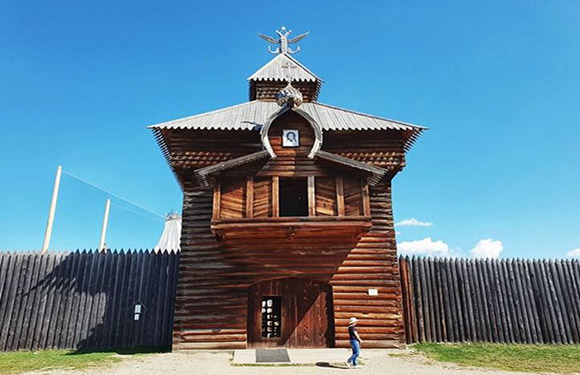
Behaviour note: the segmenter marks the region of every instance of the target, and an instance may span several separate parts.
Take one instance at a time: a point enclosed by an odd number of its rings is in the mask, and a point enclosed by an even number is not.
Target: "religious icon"
[[[299,145],[299,130],[293,130],[283,130],[282,145],[284,147],[298,147]]]

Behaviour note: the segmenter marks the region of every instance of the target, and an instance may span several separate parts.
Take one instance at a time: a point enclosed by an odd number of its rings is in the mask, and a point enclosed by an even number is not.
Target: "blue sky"
[[[181,192],[146,126],[247,101],[247,77],[271,58],[256,32],[270,34],[282,24],[299,33],[310,30],[312,34],[300,43],[303,51],[294,56],[325,80],[320,97],[321,102],[431,127],[408,154],[408,167],[393,180],[395,221],[414,218],[432,226],[398,226],[398,239],[408,251],[470,256],[472,250],[498,252],[504,257],[562,257],[580,246],[580,105],[580,1],[441,1],[329,2],[291,1],[291,7],[279,2],[152,2],[4,1],[0,1],[0,208],[0,250],[37,249],[41,247],[56,165],[161,214],[181,206]],[[96,248],[106,195],[64,175],[51,246],[57,249]],[[154,246],[162,229],[162,220],[129,212],[113,199],[107,243],[113,248],[144,248]]]

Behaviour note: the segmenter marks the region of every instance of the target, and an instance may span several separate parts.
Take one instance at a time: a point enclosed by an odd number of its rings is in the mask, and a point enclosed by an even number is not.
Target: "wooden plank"
[[[53,304],[59,304],[59,311],[54,329],[55,333],[53,343],[55,348],[60,349],[65,348],[64,343],[66,336],[67,327],[65,320],[69,313],[68,302],[70,294],[70,287],[73,282],[71,281],[72,257],[74,257],[74,253],[60,256],[55,261],[58,265],[59,268],[63,268],[62,277],[59,281],[53,273],[46,275],[48,282],[58,283],[57,292],[60,298],[58,302],[53,302]],[[52,254],[45,254],[45,257],[52,257]]]
[[[34,330],[36,321],[33,315],[38,309],[38,302],[41,298],[37,298],[38,282],[39,278],[42,256],[38,253],[33,254],[34,263],[31,275],[29,278],[29,283],[26,290],[27,296],[27,301],[24,313],[23,327],[18,336],[19,340],[18,346],[19,350],[25,349],[30,350],[32,347],[32,341],[34,334]]]
[[[544,262],[539,261],[533,263],[534,269],[534,278],[536,282],[537,295],[541,305],[541,310],[540,321],[542,324],[542,330],[545,342],[554,344],[559,342],[558,338],[555,335],[552,324],[555,319],[551,316],[552,312],[550,307],[549,294],[547,291],[547,282],[543,273]]]
[[[221,189],[219,180],[214,182],[213,197],[213,203],[212,208],[213,206],[212,218],[215,220],[221,218],[221,212],[220,214],[221,204]]]
[[[17,334],[21,328],[23,308],[23,300],[25,296],[25,287],[32,265],[33,260],[31,254],[26,253],[22,262],[22,267],[20,270],[16,292],[14,298],[14,305],[8,330],[8,338],[6,346],[6,350],[13,351],[18,349],[18,339]]]
[[[58,345],[62,348],[73,348],[74,344],[74,330],[76,326],[76,321],[78,310],[78,299],[79,295],[77,291],[77,283],[80,282],[82,262],[85,260],[83,255],[78,250],[68,256],[61,262],[62,266],[66,268],[65,275],[65,290],[67,294],[67,299],[63,325],[63,331]]]
[[[483,307],[480,296],[481,295],[478,280],[477,269],[476,264],[477,260],[471,259],[466,261],[465,268],[466,266],[466,275],[468,276],[469,284],[471,285],[470,290],[470,298],[473,310],[473,340],[474,342],[485,341],[486,337],[484,330],[485,324],[482,311]]]
[[[110,340],[112,322],[114,318],[112,313],[114,308],[115,291],[115,285],[118,267],[119,253],[111,252],[106,254],[105,263],[105,270],[103,273],[102,299],[99,305],[99,316],[102,317],[102,322],[93,342],[93,347],[98,348],[108,348],[113,346]],[[157,274],[152,274],[151,277],[156,278]]]
[[[273,178],[272,176],[272,216],[275,217],[279,217],[279,178],[278,176],[274,176]]]
[[[164,304],[163,318],[164,324],[164,331],[165,333],[163,337],[167,337],[166,345],[171,346],[171,334],[173,330],[176,298],[176,293],[178,282],[178,272],[181,253],[175,253],[171,255],[168,270],[168,276],[164,296],[166,296],[166,300]]]
[[[159,292],[159,283],[161,274],[160,270],[161,258],[161,254],[150,253],[151,258],[151,274],[158,275],[154,279],[148,277],[146,281],[148,290],[149,290],[147,318],[147,324],[145,327],[145,331],[143,335],[144,341],[143,340],[145,346],[150,346],[161,345],[156,341],[155,334],[155,328],[159,323],[160,325],[162,317],[159,313],[159,307],[157,303]]]
[[[160,273],[159,283],[157,287],[157,298],[156,303],[158,311],[158,316],[163,317],[164,315],[164,307],[165,299],[164,288],[166,284],[168,277],[172,277],[168,273],[169,264],[170,258],[168,254],[164,254],[160,256],[160,268],[163,272]],[[163,333],[168,334],[163,331],[163,324],[155,324],[154,331],[155,342],[162,342]],[[162,322],[162,320],[159,321]]]
[[[491,298],[487,282],[485,261],[479,258],[475,263],[477,271],[479,290],[481,291],[480,298],[480,303],[483,308],[481,309],[484,325],[485,334],[488,342],[498,342],[497,336],[498,337],[495,320],[492,318],[493,314],[491,306]]]
[[[117,273],[116,289],[118,293],[114,313],[115,319],[113,327],[111,340],[115,348],[116,347],[122,347],[123,341],[123,332],[125,325],[124,317],[127,315],[127,293],[131,262],[132,252],[128,250],[128,252],[120,254],[119,265],[119,270]]]
[[[142,269],[140,280],[140,299],[143,305],[139,323],[139,328],[136,332],[136,336],[133,342],[138,346],[147,346],[147,332],[150,320],[154,319],[152,307],[150,302],[153,298],[149,297],[153,294],[150,285],[150,277],[153,273],[154,259],[155,254],[151,252],[146,251],[142,254],[144,259]]]
[[[519,343],[525,343],[527,342],[525,326],[526,318],[526,313],[520,306],[520,296],[518,293],[518,288],[513,262],[510,258],[503,261],[503,268],[507,289],[506,288],[510,311],[510,317],[512,324],[514,342]]]
[[[17,289],[19,274],[23,258],[23,254],[10,254],[10,262],[8,268],[8,272],[6,277],[7,283],[6,287],[7,291],[1,301],[0,299],[0,312],[3,312],[0,316],[0,351],[7,351],[8,328],[10,325],[10,321],[13,311],[14,299]]]
[[[5,295],[7,291],[5,287],[7,283],[7,270],[9,262],[10,257],[10,253],[0,253],[0,301],[2,301],[2,297],[5,296]],[[0,320],[0,325],[1,323],[1,318]],[[2,311],[1,309],[0,312]]]
[[[87,341],[90,328],[89,324],[93,307],[93,303],[95,284],[97,279],[97,275],[99,264],[99,260],[98,253],[90,251],[87,255],[89,259],[87,263],[86,271],[82,291],[81,302],[79,306],[80,312],[79,310],[80,315],[77,324],[77,329],[75,339],[75,348],[83,349],[88,348]]]
[[[362,180],[361,181],[361,187],[363,199],[363,215],[366,216],[371,216],[370,196],[369,191],[368,183],[366,181]]]
[[[345,210],[344,189],[344,184],[343,177],[341,176],[337,176],[336,178],[336,182],[337,206],[338,216],[345,216]]]
[[[66,270],[67,266],[66,259],[66,254],[61,253],[56,256],[55,264],[58,264],[57,269],[54,273],[57,277],[57,281],[53,291],[54,296],[53,296],[51,312],[51,327],[47,339],[47,346],[51,348],[58,349],[59,345],[60,332],[59,327],[63,319],[64,311],[64,307],[62,303],[63,288],[65,283]]]
[[[315,183],[315,177],[310,175],[307,179],[308,199],[308,214],[311,218],[312,217],[316,216],[316,204]]]
[[[456,337],[457,323],[455,320],[455,303],[453,293],[451,288],[453,283],[452,280],[451,272],[448,268],[447,260],[443,260],[441,267],[441,281],[442,283],[441,294],[443,298],[443,304],[442,309],[444,313],[445,334],[444,341],[453,342],[458,341]]]
[[[414,335],[414,329],[413,325],[415,318],[412,303],[413,294],[410,277],[409,257],[400,257],[399,262],[401,280],[401,284],[403,307],[404,326],[406,343],[410,344],[415,342]]]
[[[573,271],[571,266],[572,262],[571,260],[562,261],[563,287],[567,290],[569,306],[568,307],[571,317],[572,324],[573,340],[576,343],[580,342],[580,295],[574,278]]]
[[[125,325],[123,333],[123,339],[121,347],[130,347],[132,344],[133,335],[137,324],[134,320],[134,316],[133,312],[135,303],[138,302],[139,297],[138,282],[139,280],[138,275],[140,275],[142,262],[141,252],[136,251],[132,254],[131,265],[131,270],[129,275],[127,299],[125,302],[123,320]]]
[[[555,341],[551,338],[551,333],[548,327],[549,313],[547,316],[546,313],[543,289],[541,287],[542,283],[541,276],[538,270],[540,266],[540,263],[531,261],[528,266],[530,273],[530,280],[533,288],[534,300],[537,301],[537,321],[539,325],[539,334],[543,343],[551,343]]]
[[[429,343],[434,341],[433,326],[433,291],[430,287],[429,282],[431,278],[430,276],[431,262],[431,257],[425,259],[421,262],[422,266],[423,276],[425,284],[424,302],[425,314],[425,329],[426,339]]]
[[[246,209],[245,216],[249,218],[253,217],[254,195],[254,189],[253,176],[252,178],[251,176],[246,178]]]
[[[83,250],[79,255],[80,258],[77,270],[77,280],[74,286],[74,297],[72,313],[70,322],[71,326],[68,339],[70,348],[78,348],[79,338],[81,334],[82,322],[85,311],[84,312],[86,298],[85,293],[88,282],[90,267],[90,263],[92,259],[91,254]]]
[[[423,297],[423,291],[422,274],[420,264],[421,259],[414,257],[412,261],[413,266],[414,284],[414,289],[416,292],[416,310],[418,330],[418,342],[426,342],[424,326],[425,328],[424,320]]]
[[[451,272],[451,280],[453,284],[454,297],[455,303],[455,320],[457,323],[457,329],[455,333],[456,339],[461,342],[465,342],[465,330],[463,318],[467,315],[465,309],[463,305],[461,296],[463,284],[458,277],[458,272],[457,266],[458,260],[454,258],[449,259],[449,265]]]
[[[463,304],[465,309],[464,318],[465,336],[465,340],[472,342],[476,341],[475,328],[475,323],[474,325],[475,318],[473,308],[473,303],[471,291],[472,286],[467,269],[468,259],[462,259],[457,263],[458,271],[458,282],[462,287],[462,296]]]
[[[444,290],[447,286],[444,282],[442,276],[442,263],[446,260],[436,259],[434,262],[434,274],[431,283],[431,287],[436,289],[435,295],[434,318],[436,323],[435,325],[436,341],[439,342],[447,341],[447,326],[445,322],[446,313],[445,306],[447,306],[444,294]]]
[[[524,286],[520,260],[516,259],[509,263],[509,273],[513,279],[514,285],[513,295],[517,299],[516,302],[517,313],[521,314],[521,320],[522,318],[521,326],[522,342],[527,343],[533,343],[534,341],[531,334],[530,317],[531,313],[530,308],[526,303],[526,299],[529,298],[526,294],[527,291]]]
[[[97,348],[99,347],[98,343],[103,332],[102,317],[104,313],[104,306],[106,303],[106,296],[104,292],[106,291],[106,285],[105,276],[107,276],[108,270],[107,268],[111,253],[102,253],[98,252],[94,254],[98,261],[97,266],[97,270],[91,292],[92,294],[92,303],[90,317],[88,324],[88,329],[86,341],[86,348]]]
[[[571,305],[572,298],[571,289],[566,279],[566,273],[564,265],[566,261],[557,260],[552,266],[552,270],[554,275],[555,283],[558,296],[561,302],[561,307],[563,311],[563,316],[568,342],[570,344],[577,342],[578,334],[576,327],[577,320],[573,311],[576,307]]]
[[[555,269],[555,265],[556,261],[550,260],[547,265],[547,272],[551,294],[553,298],[557,321],[556,322],[558,326],[557,328],[561,335],[562,339],[562,343],[567,344],[572,343],[568,336],[571,334],[565,307],[561,291],[559,285],[558,276]]]
[[[497,259],[492,262],[494,268],[495,276],[497,277],[495,280],[499,298],[499,313],[504,323],[504,333],[506,342],[511,343],[516,342],[514,335],[515,331],[511,321],[510,312],[512,308],[510,305],[511,302],[507,293],[508,284],[504,274],[503,266],[506,261]]]

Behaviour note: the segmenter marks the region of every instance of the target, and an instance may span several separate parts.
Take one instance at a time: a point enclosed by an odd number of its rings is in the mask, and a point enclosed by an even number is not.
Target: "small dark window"
[[[281,297],[277,296],[268,296],[262,298],[261,316],[262,318],[261,336],[267,338],[281,337]]]
[[[279,211],[281,217],[289,217],[308,216],[308,204],[307,181],[305,178],[281,178],[279,181]]]

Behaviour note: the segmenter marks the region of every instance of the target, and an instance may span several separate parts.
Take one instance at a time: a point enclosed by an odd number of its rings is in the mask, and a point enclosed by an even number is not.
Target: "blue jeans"
[[[360,354],[360,345],[359,341],[355,339],[351,339],[350,342],[353,354],[352,355],[347,361],[355,366],[357,366],[357,359]]]

